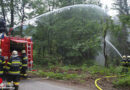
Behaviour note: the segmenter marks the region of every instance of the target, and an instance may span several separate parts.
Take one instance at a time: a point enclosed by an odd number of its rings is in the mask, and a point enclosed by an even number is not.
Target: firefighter
[[[19,90],[18,89],[20,78],[20,74],[21,64],[21,60],[18,55],[18,52],[14,50],[12,53],[12,55],[8,63],[7,64],[9,68],[8,75],[8,85],[9,87],[11,83],[13,80],[13,84],[15,88],[15,90]]]
[[[22,50],[22,54],[21,59],[22,59],[22,63],[21,76],[25,78],[27,78],[27,72],[28,60],[26,53],[26,51],[24,50]]]
[[[128,73],[128,60],[126,55],[123,55],[122,57],[122,61],[121,62],[123,67],[122,71],[126,73],[127,71]]]
[[[5,63],[4,58],[1,54],[2,53],[2,49],[0,49],[0,78],[4,79],[3,78],[4,69],[3,68]]]

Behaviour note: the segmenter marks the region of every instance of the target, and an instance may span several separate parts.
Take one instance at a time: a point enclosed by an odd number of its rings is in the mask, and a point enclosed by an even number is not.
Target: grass
[[[113,82],[114,85],[118,87],[122,87],[129,86],[130,88],[130,70],[126,75],[122,77],[118,77],[116,81]]]
[[[120,79],[117,79],[119,80],[113,83],[117,86],[130,86],[130,76],[125,76],[127,77],[124,77]]]
[[[87,65],[77,66],[71,66],[73,65],[67,66],[55,66],[51,65],[51,66],[45,68],[43,67],[39,67],[41,66],[35,67],[39,70],[37,72],[33,72],[37,75],[43,77],[47,77],[52,79],[65,80],[78,81],[76,82],[83,83],[87,81],[85,80],[93,79],[93,82],[97,77],[110,76],[117,75],[121,75],[122,68],[121,66],[117,67],[113,67],[105,68],[106,67],[96,65],[88,67]],[[116,81],[115,81],[112,83],[116,86],[129,86],[130,84],[130,74],[129,76],[130,72],[127,76],[123,77],[118,77]]]
[[[116,73],[116,75],[121,73],[122,69],[122,67],[114,67],[106,68],[102,66],[98,66],[94,65],[96,66],[92,66],[88,68],[88,71],[93,75],[98,75],[96,74],[105,75],[115,75]]]
[[[75,73],[71,74],[69,74],[65,72],[63,73],[55,72],[49,71],[51,72],[45,72],[40,70],[37,72],[34,73],[38,75],[39,75],[39,76],[51,78],[56,79],[65,80],[69,80],[80,79],[84,77],[86,76],[82,74],[83,75],[79,75]]]

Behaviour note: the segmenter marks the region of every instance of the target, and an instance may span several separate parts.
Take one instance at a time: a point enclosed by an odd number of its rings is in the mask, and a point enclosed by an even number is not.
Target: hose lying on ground
[[[95,80],[95,86],[96,86],[98,90],[102,90],[98,85],[97,83],[100,79],[101,81],[101,78],[99,78]]]
[[[97,83],[98,81],[102,79],[102,78],[97,78],[95,81],[95,85],[98,90],[103,90]],[[117,76],[106,76],[104,77],[103,78],[110,78],[119,77]],[[121,77],[126,75],[120,75]]]

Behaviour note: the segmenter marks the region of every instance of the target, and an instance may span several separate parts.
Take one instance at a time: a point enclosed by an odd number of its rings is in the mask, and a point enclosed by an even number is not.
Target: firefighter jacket
[[[3,75],[3,68],[5,63],[4,58],[4,57],[0,55],[0,75]]]
[[[8,74],[13,75],[20,75],[21,65],[22,65],[21,60],[18,56],[11,56],[10,60],[7,62],[8,70]]]
[[[22,57],[22,67],[23,67],[27,68],[28,64],[28,58],[26,54],[23,54]]]
[[[128,65],[130,68],[130,58],[128,58]]]
[[[129,65],[129,61],[126,57],[126,59],[123,59],[121,62],[124,67],[128,67]]]

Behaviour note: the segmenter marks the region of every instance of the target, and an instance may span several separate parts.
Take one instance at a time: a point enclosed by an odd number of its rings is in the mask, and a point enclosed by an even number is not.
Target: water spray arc
[[[111,42],[106,39],[104,40],[116,51],[121,58],[122,58],[122,55],[121,54]]]
[[[47,15],[60,13],[65,10],[70,10],[72,8],[77,8],[75,7],[81,8],[82,7],[93,8],[97,8],[98,9],[100,13],[102,13],[107,14],[102,10],[101,9],[99,6],[91,4],[76,4],[78,5],[65,6],[67,7],[60,8],[53,11],[47,12],[33,18],[23,22],[25,23],[23,24],[27,24],[33,21],[35,21],[41,17],[47,16]],[[17,25],[13,27],[14,29],[22,25],[20,24]],[[106,14],[106,16],[107,16],[107,15]]]

